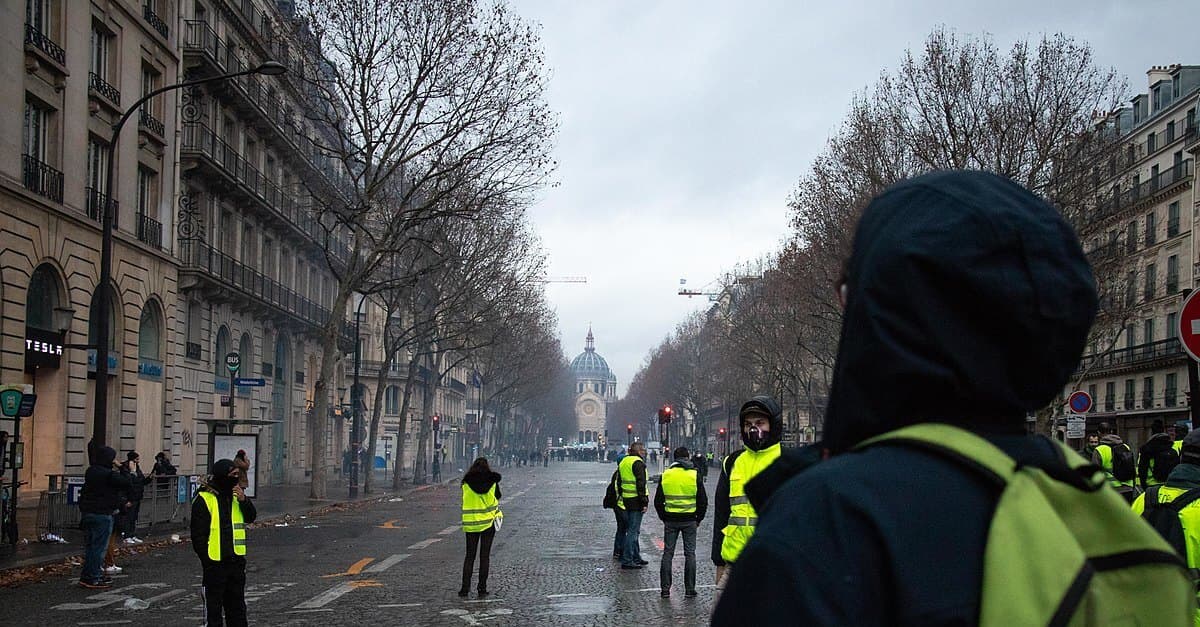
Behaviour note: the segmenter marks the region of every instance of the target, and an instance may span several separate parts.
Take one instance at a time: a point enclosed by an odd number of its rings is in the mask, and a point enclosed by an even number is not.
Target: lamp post
[[[107,425],[109,332],[110,317],[109,286],[111,276],[113,233],[111,209],[116,194],[114,188],[114,176],[118,142],[121,130],[130,117],[152,98],[165,92],[251,74],[280,75],[287,71],[286,65],[273,61],[267,61],[252,69],[169,85],[153,90],[142,97],[124,112],[112,129],[106,176],[105,199],[101,210],[102,244],[99,276],[96,297],[96,310],[91,315],[97,316],[96,331],[96,368],[92,443],[89,449],[89,459],[91,450],[105,445]],[[231,402],[235,391],[231,388]]]
[[[351,409],[352,413],[351,434],[351,473],[349,489],[349,498],[355,498],[358,494],[358,483],[360,468],[361,456],[359,451],[361,444],[358,440],[361,427],[361,413],[360,409],[362,393],[359,380],[361,360],[361,325],[362,307],[366,300],[366,295],[361,295],[355,313],[355,343],[353,383],[351,390]]]

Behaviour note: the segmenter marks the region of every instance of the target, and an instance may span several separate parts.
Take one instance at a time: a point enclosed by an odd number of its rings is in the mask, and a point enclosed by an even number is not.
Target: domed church
[[[602,356],[596,352],[593,333],[589,326],[585,346],[585,350],[572,361],[570,368],[575,379],[576,390],[575,411],[579,443],[597,442],[599,436],[604,435],[608,405],[616,400],[617,379]]]

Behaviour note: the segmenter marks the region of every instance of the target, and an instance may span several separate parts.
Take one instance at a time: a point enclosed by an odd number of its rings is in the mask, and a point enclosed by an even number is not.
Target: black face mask
[[[212,480],[214,485],[219,489],[224,490],[230,490],[238,483],[238,478],[225,475],[217,475],[219,476],[214,476]]]
[[[757,451],[762,449],[768,440],[768,433],[761,430],[755,426],[751,426],[746,433],[745,437],[750,448]]]

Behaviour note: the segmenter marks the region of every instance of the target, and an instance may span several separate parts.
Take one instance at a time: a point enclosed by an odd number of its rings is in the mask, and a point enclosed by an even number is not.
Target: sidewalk
[[[389,477],[386,482],[376,483],[371,494],[363,494],[361,488],[357,498],[349,499],[345,485],[340,481],[327,482],[327,498],[323,500],[309,499],[310,485],[260,485],[260,496],[253,499],[261,521],[289,515],[301,515],[337,504],[378,500],[405,495],[431,487],[433,484],[414,486],[407,484],[399,490],[391,490]],[[18,520],[21,536],[29,541],[14,546],[7,544],[0,546],[0,571],[58,563],[83,554],[83,540],[81,531],[72,530],[62,534],[68,543],[42,543],[36,536],[36,507],[18,509]],[[140,535],[148,543],[167,539],[171,534],[182,532],[186,538],[186,526],[182,523],[161,523],[153,526]]]

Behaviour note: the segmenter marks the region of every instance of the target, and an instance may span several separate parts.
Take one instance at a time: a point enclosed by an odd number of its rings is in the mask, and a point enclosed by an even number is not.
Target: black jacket
[[[495,495],[498,500],[502,496],[499,484],[501,480],[501,474],[493,471],[483,472],[469,472],[464,475],[462,482],[470,487],[470,489],[480,495],[487,494],[494,484],[496,487]]]
[[[636,483],[637,496],[634,502],[630,503],[623,503],[623,509],[638,511],[649,508],[649,500],[647,488],[647,474],[645,462],[639,457],[632,465],[631,471],[634,475]],[[618,495],[620,494],[619,489],[619,479],[618,482]],[[619,476],[619,467],[617,471]]]
[[[1006,179],[984,173],[943,171],[896,185],[872,202],[861,218],[846,271],[849,290],[826,416],[824,444],[791,451],[749,483],[746,490],[759,515],[759,524],[733,569],[713,615],[713,625],[977,625],[985,541],[998,494],[977,472],[947,457],[900,444],[850,451],[861,440],[910,424],[929,421],[951,423],[983,435],[1021,463],[1044,468],[1062,468],[1067,464],[1048,439],[1024,435],[1025,413],[1046,406],[1060,391],[1077,364],[1096,310],[1095,280],[1072,231],[1053,208]]]
[[[203,490],[216,494],[219,518],[219,532],[221,536],[221,561],[236,563],[245,561],[245,557],[233,554],[232,503],[234,497],[232,489],[223,490],[207,487]],[[209,564],[208,541],[210,532],[211,516],[207,506],[203,499],[198,495],[193,501],[190,526],[192,546],[202,563]],[[239,503],[245,524],[253,523],[258,516],[252,500],[248,498]]]
[[[698,523],[703,520],[707,512],[708,502],[702,475],[697,471],[697,482],[696,511],[690,514],[674,513],[668,513],[665,509],[665,496],[663,492],[661,481],[658,485],[654,499],[654,505],[659,518],[665,522],[685,522],[694,521]],[[690,470],[696,470],[691,462],[682,462],[676,461],[670,467],[680,467]]]
[[[131,463],[127,461],[120,466],[120,472],[129,480],[129,487],[126,496],[127,499],[134,502],[142,500],[144,496],[144,487],[146,482],[146,478],[139,466],[135,466]]]
[[[109,447],[103,447],[95,452],[92,465],[86,470],[84,484],[79,497],[78,506],[82,514],[114,514],[124,506],[125,494],[129,487],[129,479],[121,472],[112,467],[116,454],[115,450]]]
[[[1145,488],[1150,477],[1150,461],[1159,453],[1165,450],[1172,449],[1174,442],[1170,435],[1163,433],[1159,433],[1154,435],[1139,449],[1139,455],[1137,473],[1139,481],[1139,485]]]

